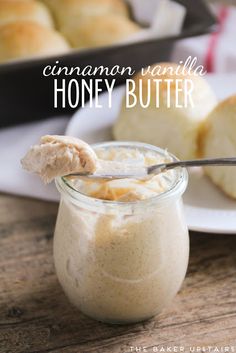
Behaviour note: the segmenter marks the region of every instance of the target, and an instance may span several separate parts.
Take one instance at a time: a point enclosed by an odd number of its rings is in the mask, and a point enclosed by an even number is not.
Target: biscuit
[[[209,115],[202,125],[199,136],[199,147],[201,158],[231,157],[236,157],[236,95],[231,97],[230,97],[218,104],[214,110]],[[221,166],[213,167],[204,167],[205,172],[213,182],[214,184],[218,186],[229,196],[236,199],[236,166],[227,166],[225,167]]]
[[[137,104],[132,108],[126,108],[126,98],[123,99],[122,107],[117,120],[113,128],[113,134],[116,140],[126,140],[143,142],[158,146],[169,151],[181,159],[187,159],[196,158],[198,154],[198,136],[199,128],[202,122],[208,114],[215,106],[217,102],[214,93],[204,78],[185,72],[180,74],[176,74],[177,65],[172,63],[160,63],[150,68],[152,69],[157,65],[161,68],[160,74],[154,76],[149,73],[145,75],[137,74],[134,78],[135,87],[134,94],[138,97]],[[191,80],[193,87],[192,97],[193,105],[188,104],[184,106],[185,95],[184,86],[185,79]],[[178,92],[179,103],[181,103],[183,107],[176,107],[176,90],[177,80],[181,80],[179,84],[182,91]],[[146,100],[149,93],[150,95],[150,104],[145,109],[140,103],[140,95]],[[155,79],[161,79],[158,92]],[[167,98],[168,90],[170,97],[170,107],[167,106]],[[173,80],[168,88],[167,79]],[[166,69],[173,68],[174,75]],[[157,107],[157,94],[159,100],[159,104]],[[142,87],[142,92],[139,85],[141,81]]]
[[[58,0],[44,0],[44,2],[52,11],[54,15],[57,22],[58,27],[61,29],[70,24],[75,27],[76,23],[85,17],[105,15],[115,14],[123,16],[128,18],[128,8],[124,1],[120,0]]]
[[[72,21],[69,25],[63,28],[62,32],[74,48],[87,48],[103,46],[111,45],[119,42],[136,33],[140,30],[139,26],[127,18],[111,14],[112,15],[89,16],[79,21],[74,25]]]
[[[11,60],[18,60],[20,59],[47,56],[65,53],[69,51],[69,46],[65,38],[59,33],[54,30],[34,22],[24,21],[18,21],[13,23],[9,23],[5,25],[0,27],[0,62],[3,62]]]
[[[4,25],[8,23],[22,20],[35,22],[50,28],[54,27],[53,19],[47,7],[42,3],[38,1],[26,0],[0,0],[0,26]]]

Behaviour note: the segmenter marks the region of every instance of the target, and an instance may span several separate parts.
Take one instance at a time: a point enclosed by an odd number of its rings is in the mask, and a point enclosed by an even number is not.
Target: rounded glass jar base
[[[148,321],[159,315],[160,315],[161,311],[158,311],[152,315],[146,316],[138,319],[132,320],[125,320],[111,319],[107,319],[91,315],[85,311],[82,310],[77,308],[74,304],[72,304],[76,309],[88,318],[96,321],[99,322],[110,325],[118,325],[116,326],[129,325],[136,324]]]

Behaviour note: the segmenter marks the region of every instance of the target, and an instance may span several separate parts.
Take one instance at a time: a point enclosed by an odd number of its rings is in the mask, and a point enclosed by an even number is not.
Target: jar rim
[[[155,205],[159,204],[160,206],[171,198],[182,195],[186,189],[188,182],[188,174],[186,168],[175,168],[176,175],[175,180],[171,187],[159,194],[150,198],[142,200],[132,201],[126,202],[97,199],[88,195],[82,193],[78,190],[73,187],[64,177],[57,177],[55,180],[56,186],[59,192],[64,196],[69,197],[70,201],[73,203],[81,206],[81,204],[85,205],[89,208],[97,208],[98,207],[115,209],[118,207],[121,209],[125,210],[143,207],[148,206],[153,204]],[[167,156],[171,157],[174,161],[178,161],[177,157],[163,149],[152,145],[140,142],[126,141],[110,141],[98,143],[91,145],[94,149],[98,148],[121,147],[126,147],[140,149],[140,148],[145,149],[149,151],[157,152],[160,156],[166,157]]]

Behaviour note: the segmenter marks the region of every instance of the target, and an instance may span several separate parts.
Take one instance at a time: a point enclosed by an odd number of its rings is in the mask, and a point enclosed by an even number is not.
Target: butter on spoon
[[[46,184],[50,182],[56,177],[65,176],[74,176],[93,175],[95,178],[97,173],[104,176],[108,174],[121,176],[125,174],[130,174],[138,176],[143,174],[145,172],[145,168],[138,165],[132,165],[117,161],[107,161],[99,159],[93,149],[85,142],[75,137],[54,135],[48,135],[41,137],[40,144],[32,146],[25,156],[21,161],[23,168],[29,171],[38,174]]]
[[[33,145],[21,161],[22,167],[27,170],[38,174],[42,178],[45,183],[49,183],[56,177],[62,176],[73,173],[93,173],[96,171],[98,163],[98,159],[94,151],[88,144],[81,140],[74,137],[54,135],[48,135],[41,137],[39,145]]]

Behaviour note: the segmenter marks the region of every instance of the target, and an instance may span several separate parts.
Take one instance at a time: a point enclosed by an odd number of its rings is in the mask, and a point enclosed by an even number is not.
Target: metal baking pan
[[[59,60],[61,66],[78,66],[82,68],[88,65],[95,66],[104,66],[111,67],[115,65],[126,66],[130,66],[136,71],[155,62],[164,61],[169,60],[174,42],[180,39],[208,33],[214,30],[216,24],[216,20],[203,0],[175,0],[187,7],[187,11],[182,33],[178,36],[161,39],[151,40],[102,48],[80,51],[74,51],[63,56],[21,61],[21,62],[8,63],[0,65],[0,127],[8,126],[35,120],[43,119],[57,115],[64,115],[73,110],[68,106],[61,108],[54,108],[54,88],[53,77],[49,77],[45,78],[42,73],[43,69],[46,65],[54,65],[56,60]],[[117,85],[123,83],[127,77],[123,76],[121,77],[115,77]],[[70,80],[73,76],[66,77],[60,76],[60,78]],[[78,81],[78,76],[74,76]],[[107,78],[105,77],[99,76],[99,78]]]

